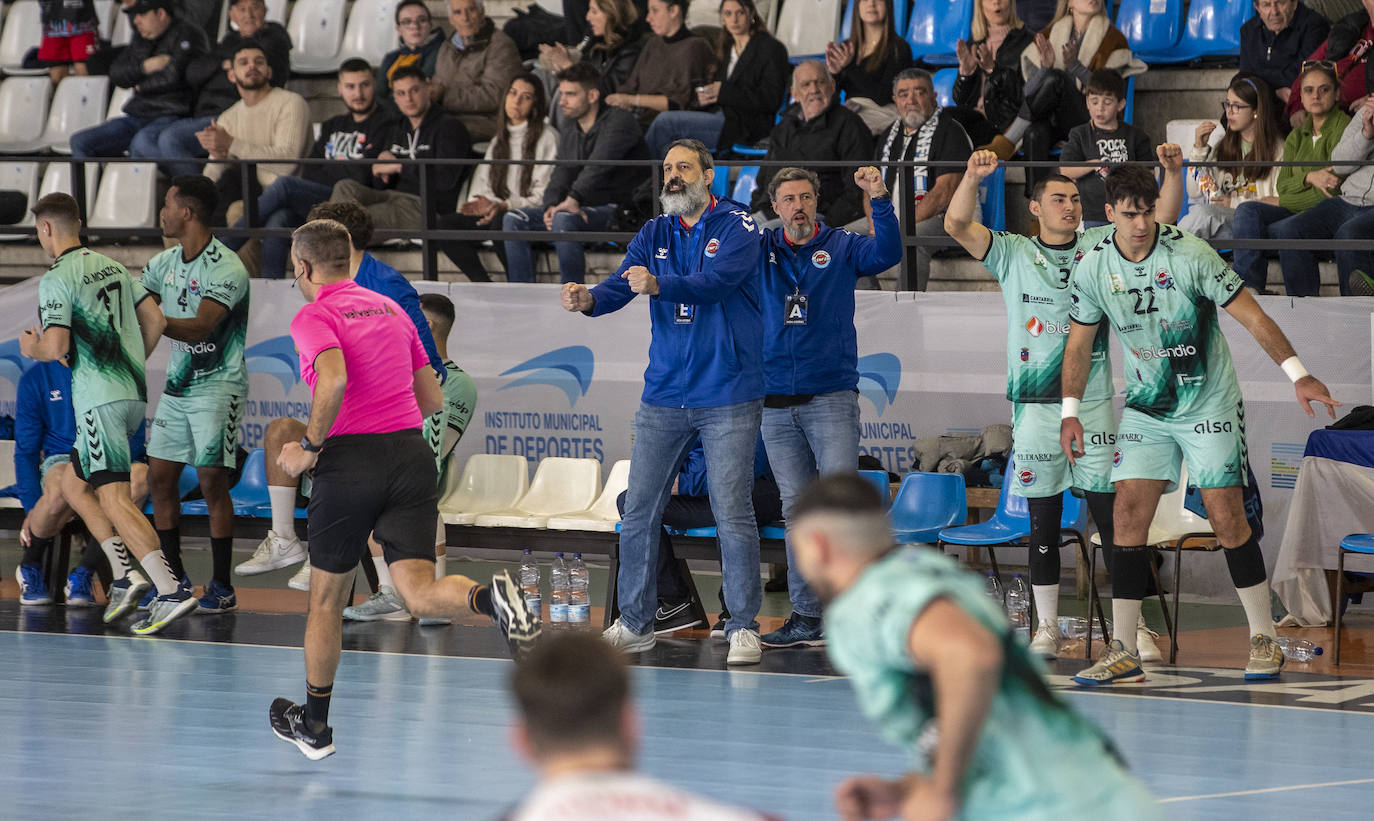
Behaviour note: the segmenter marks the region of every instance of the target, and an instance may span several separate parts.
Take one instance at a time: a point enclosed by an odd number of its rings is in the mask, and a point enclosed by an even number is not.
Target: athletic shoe
[[[515,658],[522,658],[533,648],[540,635],[541,627],[538,614],[530,610],[524,598],[522,590],[506,570],[492,576],[489,590],[493,611],[491,618],[506,639]]]
[[[403,600],[395,588],[389,585],[381,585],[378,591],[374,593],[362,604],[345,608],[342,615],[345,620],[360,621],[366,622],[383,620],[394,621],[409,621],[411,617]]]
[[[1142,616],[1138,619],[1137,630],[1137,640],[1138,654],[1142,662],[1156,663],[1163,661],[1163,655],[1155,641],[1159,635],[1148,627]]]
[[[652,630],[644,634],[637,634],[633,632],[618,618],[612,625],[603,632],[602,638],[613,646],[627,653],[636,653],[645,651],[654,647],[656,643],[656,636]]]
[[[332,728],[326,725],[322,731],[315,733],[310,731],[304,716],[304,707],[296,704],[285,698],[276,698],[269,708],[269,723],[275,735],[282,740],[294,744],[309,760],[316,761],[333,754],[335,750],[332,740]]]
[[[1277,678],[1285,663],[1282,650],[1276,639],[1262,634],[1255,634],[1250,641],[1250,656],[1244,675],[1244,680],[1261,680]]]
[[[288,539],[279,536],[273,531],[269,530],[266,536],[260,543],[251,558],[235,567],[235,574],[241,576],[252,576],[291,566],[308,558],[307,550],[295,535]]]
[[[69,607],[95,607],[97,603],[94,597],[92,579],[93,573],[90,568],[79,566],[69,574],[64,590],[65,603]]]
[[[1138,656],[1127,651],[1121,641],[1113,639],[1104,650],[1096,663],[1073,677],[1074,683],[1083,686],[1093,687],[1122,682],[1138,682],[1146,679]]]
[[[150,635],[159,632],[177,618],[196,609],[199,603],[189,590],[180,588],[174,593],[157,597],[150,606],[146,617],[133,625],[132,630],[136,635]]]
[[[202,614],[213,614],[230,612],[237,609],[236,594],[232,587],[226,586],[216,580],[212,580],[205,590],[205,594],[198,601],[198,612]]]
[[[137,608],[140,611],[147,611],[159,594],[158,595],[155,585],[145,592],[139,602]],[[188,594],[193,593],[193,587],[188,575],[184,574],[179,582],[179,590],[187,592]]]
[[[762,636],[760,640],[763,646],[771,648],[806,647],[820,647],[825,645],[822,622],[819,617],[807,617],[793,612],[779,629]]]
[[[110,623],[134,610],[143,596],[153,586],[139,570],[131,570],[124,578],[113,582],[108,593],[108,603],[103,615],[103,623]]]
[[[761,660],[762,654],[759,634],[754,629],[737,629],[729,635],[729,649],[726,660],[728,665],[758,664]]]
[[[292,589],[307,592],[310,590],[310,574],[311,566],[307,558],[301,568],[288,581],[288,587]]]
[[[660,603],[656,611],[653,630],[655,635],[663,635],[697,626],[702,621],[693,615],[690,601],[678,602],[677,603],[664,601]]]
[[[43,579],[41,568],[35,565],[27,565],[21,564],[16,567],[15,576],[20,588],[20,604],[27,606],[50,605],[54,601]]]
[[[1057,623],[1046,621],[1041,621],[1037,630],[1028,647],[1031,654],[1047,660],[1057,659],[1061,648],[1063,637]]]
[[[722,613],[711,627],[710,638],[723,641],[726,639],[726,626],[728,619],[728,614]]]

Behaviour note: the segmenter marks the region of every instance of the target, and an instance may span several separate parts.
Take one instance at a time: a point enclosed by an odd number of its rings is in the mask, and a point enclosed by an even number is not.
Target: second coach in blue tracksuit
[[[762,236],[743,205],[709,195],[714,172],[711,154],[698,140],[679,140],[671,145],[664,160],[663,215],[648,222],[631,242],[619,272],[589,291],[580,284],[566,283],[561,294],[564,308],[594,316],[616,311],[640,293],[651,297],[652,336],[641,404],[636,414],[628,493],[621,535],[618,585],[619,619],[605,633],[606,640],[632,653],[646,650],[655,644],[656,562],[662,513],[679,467],[698,434],[703,445],[722,558],[723,584],[730,617],[726,625],[729,664],[757,663],[761,656],[756,616],[761,603],[759,539],[751,501],[754,445],[758,434],[764,393],[763,344],[759,267]]]
[[[800,168],[782,168],[770,181],[768,194],[782,225],[765,232],[762,268],[766,397],[762,417],[762,434],[781,495],[785,519],[804,487],[819,475],[857,471],[859,440],[858,375],[854,291],[857,277],[876,275],[901,261],[900,229],[880,171],[867,166],[854,173],[855,184],[870,198],[875,236],[871,237],[816,223],[819,184],[816,173]],[[793,613],[780,629],[761,637],[768,648],[823,645],[820,603],[789,554],[789,591]]]

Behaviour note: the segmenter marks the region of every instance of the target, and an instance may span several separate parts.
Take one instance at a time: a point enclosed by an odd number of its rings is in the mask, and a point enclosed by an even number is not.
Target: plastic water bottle
[[[542,618],[542,606],[540,586],[540,573],[538,565],[529,548],[524,549],[519,572],[519,582],[526,605],[534,615],[536,619]]]
[[[1323,648],[1308,640],[1280,636],[1276,639],[1285,657],[1290,660],[1298,662],[1308,662],[1323,654]]]
[[[1005,609],[1006,601],[1002,586],[998,578],[993,572],[988,571],[985,585],[985,592],[988,597],[994,601],[999,609]]]
[[[580,553],[576,553],[569,566],[568,609],[567,621],[571,627],[586,628],[590,622],[589,573]]]
[[[567,563],[562,552],[557,552],[552,565],[551,574],[550,626],[554,631],[564,628],[568,621],[569,580]]]
[[[1013,581],[1006,591],[1005,597],[1007,614],[1013,630],[1019,636],[1024,636],[1028,642],[1030,626],[1029,620],[1030,604],[1030,594],[1025,582],[1020,574],[1014,574]]]

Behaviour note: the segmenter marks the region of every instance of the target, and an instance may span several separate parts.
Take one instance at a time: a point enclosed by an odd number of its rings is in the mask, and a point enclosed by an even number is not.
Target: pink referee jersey
[[[413,373],[430,365],[413,323],[395,301],[346,280],[321,287],[315,301],[304,306],[292,321],[290,331],[299,352],[301,373],[313,393],[318,377],[313,365],[319,354],[333,347],[342,350],[348,378],[340,411],[328,435],[388,433],[422,426],[422,418],[414,392]]]

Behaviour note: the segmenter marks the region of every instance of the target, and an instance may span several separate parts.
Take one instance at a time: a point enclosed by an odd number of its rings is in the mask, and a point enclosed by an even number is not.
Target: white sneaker
[[[651,630],[645,634],[636,634],[629,630],[619,618],[612,625],[603,632],[602,638],[613,646],[627,653],[636,653],[648,650],[656,645],[656,636]]]
[[[1137,625],[1137,640],[1138,654],[1142,662],[1161,662],[1164,658],[1155,640],[1160,635],[1149,628],[1141,615]]]
[[[727,665],[758,664],[762,657],[762,650],[760,637],[757,631],[749,629],[739,629],[728,635],[729,649],[727,656]]]
[[[309,553],[296,536],[286,539],[279,536],[273,531],[269,530],[266,536],[256,549],[252,557],[235,568],[235,574],[241,576],[257,575],[293,565],[307,559]]]
[[[1034,655],[1049,660],[1057,659],[1063,639],[1062,635],[1056,622],[1041,621],[1037,630],[1027,649]]]
[[[341,614],[345,620],[360,621],[377,621],[381,620],[398,621],[409,621],[411,616],[407,609],[404,601],[396,590],[391,585],[382,585],[367,601],[360,605],[346,607]]]
[[[307,559],[299,570],[287,583],[289,588],[307,592],[310,590],[310,575],[311,565]]]

